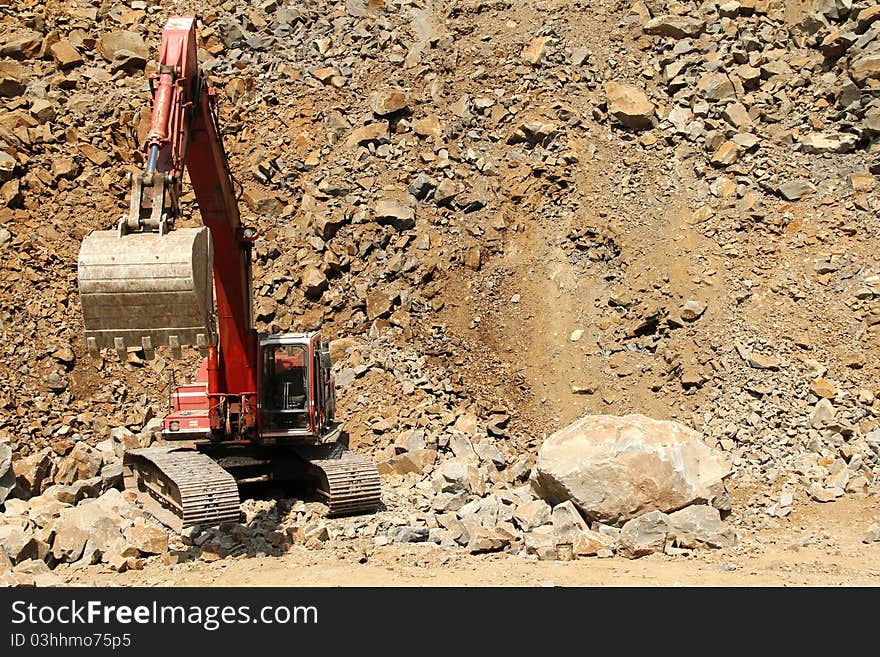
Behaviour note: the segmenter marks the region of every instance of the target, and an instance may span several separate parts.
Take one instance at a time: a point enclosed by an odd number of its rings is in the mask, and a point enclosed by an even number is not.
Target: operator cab
[[[268,336],[260,338],[261,368],[260,376],[261,436],[277,438],[320,435],[332,419],[333,395],[329,353],[317,332]]]

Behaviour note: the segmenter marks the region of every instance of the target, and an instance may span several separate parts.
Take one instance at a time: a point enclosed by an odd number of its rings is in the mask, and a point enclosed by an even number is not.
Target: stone
[[[449,447],[457,459],[463,461],[471,463],[476,463],[480,460],[477,455],[472,442],[467,436],[459,432],[453,432],[449,439]]]
[[[690,322],[696,321],[698,319],[704,314],[707,308],[706,303],[698,300],[689,300],[684,303],[679,311],[679,316],[683,321]]]
[[[120,57],[127,57],[134,56],[145,61],[149,56],[149,50],[139,33],[128,31],[116,31],[100,35],[96,43],[96,48],[99,54],[110,63],[117,61]]]
[[[507,464],[507,460],[497,447],[489,440],[483,440],[473,445],[477,454],[482,461],[491,463],[497,468],[504,468]]]
[[[366,299],[366,305],[367,319],[371,321],[387,315],[393,307],[397,295],[383,288],[376,288],[367,293]]]
[[[571,545],[573,556],[596,556],[601,549],[610,549],[614,542],[608,537],[592,531],[571,501],[566,501],[554,507],[552,511],[552,523],[557,546],[564,545]]]
[[[617,545],[618,554],[633,559],[664,551],[666,547],[667,538],[671,530],[670,519],[667,514],[654,510],[627,521],[621,529]]]
[[[43,450],[13,462],[12,466],[16,476],[18,490],[20,496],[25,498],[40,494],[43,482],[49,478],[54,467],[52,456],[53,452],[51,448],[44,448]]]
[[[458,189],[455,183],[447,178],[443,178],[437,186],[435,191],[434,198],[435,203],[439,206],[449,205],[454,200],[458,193]]]
[[[678,39],[683,39],[687,37],[698,37],[705,29],[706,25],[704,21],[689,16],[669,15],[662,15],[654,18],[645,23],[642,30],[647,34]]]
[[[513,517],[521,529],[527,532],[542,525],[550,523],[551,519],[551,507],[543,500],[533,500],[516,506],[513,512]]]
[[[389,125],[387,121],[379,121],[356,128],[352,131],[346,141],[346,146],[349,148],[359,145],[374,142],[380,143],[389,141]]]
[[[404,91],[397,89],[383,89],[378,91],[371,96],[370,105],[372,112],[379,116],[387,116],[399,112],[408,108],[410,100]]]
[[[0,525],[0,546],[14,564],[29,559],[38,559],[45,555],[44,543],[26,531],[17,524]]]
[[[67,70],[82,65],[84,61],[82,56],[76,48],[68,40],[62,40],[53,44],[49,47],[49,51],[61,70]]]
[[[705,505],[693,505],[668,515],[668,520],[670,527],[668,535],[674,546],[691,549],[699,547],[721,548],[736,545],[736,534],[726,523],[722,521],[718,509]]]
[[[128,544],[137,549],[140,554],[145,555],[151,555],[162,554],[168,551],[168,535],[166,531],[161,528],[147,525],[142,519],[138,518],[132,526],[125,530],[124,536]]]
[[[103,462],[103,457],[99,451],[84,442],[78,442],[68,456],[60,461],[55,478],[56,483],[63,484],[70,484],[80,479],[87,479],[97,476],[101,469]]]
[[[43,34],[39,32],[31,30],[20,30],[7,33],[0,41],[0,56],[4,57],[8,56],[14,59],[29,59],[37,55],[43,40]]]
[[[826,398],[822,398],[817,402],[812,411],[809,418],[809,423],[812,428],[821,428],[835,418],[836,412],[830,400]]]
[[[722,453],[705,445],[700,434],[676,422],[655,420],[642,415],[633,414],[624,416],[598,415],[585,417],[551,435],[541,446],[531,482],[536,494],[554,505],[570,499],[590,521],[614,524],[634,518],[650,510],[674,511],[692,503],[706,503],[724,492],[723,479],[732,472]]]
[[[655,107],[642,89],[631,85],[610,81],[605,84],[605,89],[608,106],[608,114],[625,127],[635,130],[646,130],[653,127]]]
[[[5,501],[16,487],[16,475],[12,465],[12,451],[10,443],[0,442],[0,504]]]
[[[823,503],[832,502],[845,493],[843,489],[834,489],[825,487],[821,482],[813,482],[808,490],[809,494],[813,500]]]
[[[415,227],[415,211],[413,205],[415,198],[407,199],[406,203],[393,198],[384,198],[377,201],[374,207],[373,212],[377,222],[384,225],[391,225],[399,232],[409,230]]]
[[[753,122],[745,106],[739,102],[736,102],[726,105],[721,115],[732,125],[740,131],[744,131],[751,127]]]
[[[549,525],[544,525],[536,528],[524,534],[523,542],[526,553],[535,555],[541,560],[555,560],[557,555],[556,542],[554,528]]]
[[[532,65],[539,65],[547,51],[547,44],[551,37],[545,36],[534,38],[522,51],[521,56],[524,61]]]
[[[413,124],[413,132],[419,136],[433,139],[435,143],[440,143],[443,133],[443,128],[438,116],[433,113],[423,118]]]
[[[848,133],[829,133],[811,132],[804,135],[800,138],[801,147],[805,152],[818,154],[825,153],[845,153],[854,150],[859,138],[856,135]]]
[[[697,87],[707,100],[717,102],[735,99],[735,90],[732,83],[726,74],[718,72],[707,72],[698,80]]]
[[[46,99],[38,98],[32,101],[30,109],[31,115],[41,124],[54,120],[56,116],[56,108],[53,102]]]
[[[466,493],[481,494],[485,487],[482,478],[474,465],[459,461],[448,461],[435,468],[433,476],[434,486],[437,491],[443,493]]]
[[[392,539],[396,542],[406,543],[407,542],[424,542],[428,539],[429,533],[429,527],[400,526],[393,529],[391,533]]]
[[[316,300],[320,298],[324,291],[326,291],[329,285],[328,279],[322,271],[312,264],[308,264],[303,270],[300,276],[300,284],[303,290],[308,297]]]
[[[85,500],[75,507],[64,510],[55,525],[55,536],[52,546],[52,554],[56,560],[64,562],[77,562],[82,558],[91,563],[105,555],[109,556],[128,547],[122,532],[122,528],[134,514],[135,510],[122,496],[118,490],[110,489],[97,499]]]
[[[810,389],[813,394],[819,397],[831,400],[835,399],[837,395],[837,389],[831,382],[824,378],[819,377],[810,382]]]
[[[781,362],[777,357],[769,356],[756,352],[752,352],[747,361],[751,368],[766,370],[778,370],[781,364]]]
[[[869,527],[864,538],[862,539],[864,543],[868,543],[880,541],[880,524],[872,523]]]
[[[875,51],[871,51],[853,59],[850,63],[849,68],[849,73],[854,82],[859,83],[864,83],[870,79],[874,80],[880,78],[880,54]]]
[[[713,166],[720,167],[728,166],[735,163],[739,157],[740,151],[738,144],[732,140],[728,140],[720,145],[718,149],[711,156],[710,161]]]

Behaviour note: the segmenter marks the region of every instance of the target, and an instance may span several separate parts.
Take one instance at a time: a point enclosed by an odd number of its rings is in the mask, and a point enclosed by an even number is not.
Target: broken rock
[[[622,125],[633,130],[647,130],[654,126],[654,118],[655,106],[648,98],[644,91],[637,87],[631,85],[613,82],[607,82],[605,86],[609,114]]]

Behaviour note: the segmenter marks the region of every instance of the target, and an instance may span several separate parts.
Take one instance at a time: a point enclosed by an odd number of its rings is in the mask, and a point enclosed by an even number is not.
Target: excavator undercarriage
[[[375,511],[381,500],[379,473],[375,463],[347,449],[343,443],[332,442],[327,444],[296,448],[261,448],[243,444],[198,445],[194,448],[172,444],[128,451],[124,457],[125,488],[137,491],[140,503],[164,524],[178,532],[193,526],[206,526],[239,521],[239,483],[309,481],[327,507],[327,517]]]

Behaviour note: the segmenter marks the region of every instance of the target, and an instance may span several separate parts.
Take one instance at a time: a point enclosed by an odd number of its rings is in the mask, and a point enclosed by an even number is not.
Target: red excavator
[[[163,29],[158,71],[151,77],[153,92],[151,126],[145,143],[146,171],[130,177],[130,206],[114,230],[94,231],[83,240],[78,261],[78,278],[87,347],[95,355],[105,346],[116,349],[123,361],[131,347],[152,358],[157,347],[167,347],[178,357],[183,346],[195,346],[205,355],[194,381],[172,391],[172,411],[163,421],[164,445],[128,451],[124,457],[125,487],[136,489],[145,505],[163,522],[178,531],[191,526],[210,525],[239,519],[238,482],[305,480],[324,498],[330,516],[376,510],[380,503],[379,473],[374,463],[348,450],[343,424],[334,420],[334,384],[328,345],[317,332],[260,336],[253,327],[251,254],[258,231],[242,224],[227,158],[218,128],[215,93],[200,70],[194,17],[173,17]],[[203,227],[176,229],[184,168],[188,171]]]

